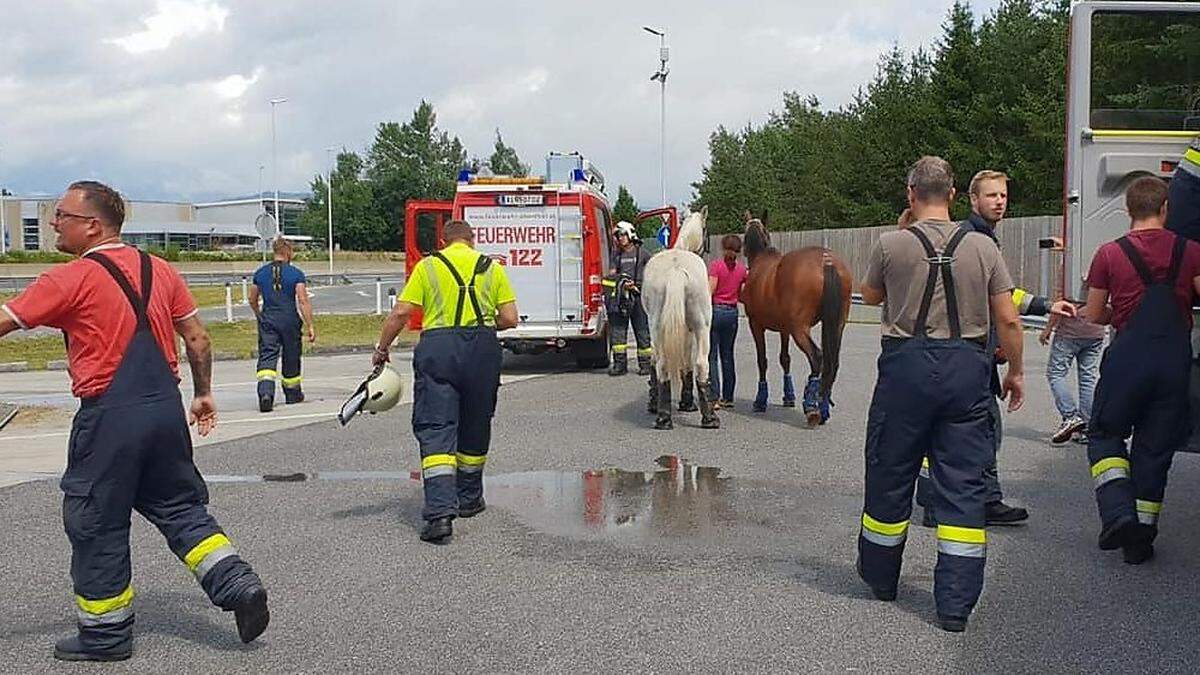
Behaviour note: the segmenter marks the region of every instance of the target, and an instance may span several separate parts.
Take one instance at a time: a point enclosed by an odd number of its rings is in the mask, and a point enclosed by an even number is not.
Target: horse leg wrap
[[[808,379],[804,390],[803,403],[803,408],[806,413],[817,411],[820,385],[820,376],[813,376]]]
[[[656,414],[658,411],[659,385],[655,369],[652,368],[650,373],[648,382],[649,394],[647,412],[650,414]]]
[[[830,418],[831,414],[830,408],[834,405],[830,396],[827,395],[820,398],[818,409],[820,416],[821,424],[824,424]]]
[[[690,371],[684,374],[680,395],[679,412],[695,412],[697,408],[694,394],[695,384],[695,377],[693,372]]]
[[[657,414],[655,424],[655,429],[673,429],[673,424],[671,406],[671,385],[669,380],[659,382],[657,401]]]
[[[720,423],[719,419],[715,413],[714,404],[710,395],[710,381],[704,381],[699,383],[698,393],[699,405],[702,417],[701,424],[702,428],[720,428]]]
[[[767,408],[768,395],[769,395],[767,382],[764,380],[759,382],[757,395],[753,405],[753,410],[756,412],[765,412]]]
[[[786,407],[795,407],[796,396],[794,382],[791,374],[784,374],[783,387],[783,405]]]

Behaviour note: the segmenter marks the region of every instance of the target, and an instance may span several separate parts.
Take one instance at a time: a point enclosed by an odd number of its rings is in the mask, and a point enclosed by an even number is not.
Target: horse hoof
[[[782,401],[782,406],[788,408],[796,408],[796,403],[795,399],[786,399]]]
[[[715,416],[709,419],[702,420],[701,427],[705,429],[720,429],[720,420]]]
[[[806,413],[806,417],[807,423],[809,428],[814,428],[822,423],[821,417],[818,412],[813,411]]]
[[[670,419],[660,419],[655,420],[654,428],[657,430],[669,430],[673,429],[673,421]]]

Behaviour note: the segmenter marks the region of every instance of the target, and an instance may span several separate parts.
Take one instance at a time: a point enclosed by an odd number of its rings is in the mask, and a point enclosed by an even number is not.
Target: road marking
[[[336,418],[337,411],[330,411],[326,412],[293,415],[274,416],[234,419],[218,419],[218,428],[223,425],[236,424],[263,423],[303,419],[324,418]],[[31,440],[69,436],[70,430],[66,431],[16,436],[0,435],[0,440]]]

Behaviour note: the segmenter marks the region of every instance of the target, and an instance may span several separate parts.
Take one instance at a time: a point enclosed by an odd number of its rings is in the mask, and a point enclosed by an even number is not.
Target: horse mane
[[[691,213],[685,220],[681,227],[673,248],[690,251],[699,255],[704,249],[704,235],[707,206],[699,211]]]
[[[776,255],[780,252],[776,248],[770,245],[770,235],[761,221],[755,217],[747,222],[743,239],[745,253],[748,260],[752,260],[762,254],[772,254]]]

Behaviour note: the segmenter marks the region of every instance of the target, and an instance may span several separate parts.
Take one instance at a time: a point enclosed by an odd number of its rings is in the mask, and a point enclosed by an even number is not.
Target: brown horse
[[[852,280],[849,267],[830,250],[819,247],[806,247],[783,254],[770,245],[770,238],[765,224],[766,216],[756,220],[746,211],[744,248],[750,267],[742,298],[756,346],[760,385],[753,410],[763,413],[767,407],[768,393],[765,330],[781,333],[780,364],[784,373],[783,406],[795,407],[795,388],[790,372],[789,340],[793,340],[809,359],[811,374],[804,391],[803,406],[809,426],[821,425],[829,418],[830,396],[838,369],[842,335],[849,313]],[[817,322],[822,325],[821,348],[813,342],[810,331]]]

